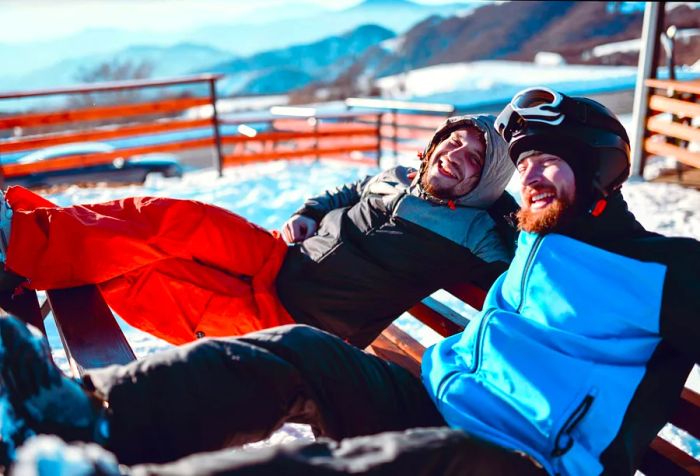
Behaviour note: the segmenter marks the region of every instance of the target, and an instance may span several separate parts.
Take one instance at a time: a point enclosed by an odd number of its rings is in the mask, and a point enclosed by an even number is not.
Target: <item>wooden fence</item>
[[[646,123],[646,133],[643,145],[643,165],[649,155],[672,157],[679,163],[696,168],[700,168],[700,131],[696,121],[700,116],[700,80],[690,81],[678,81],[651,79],[646,81],[646,85],[650,88],[651,92],[648,103],[648,115]],[[682,169],[677,172],[682,176]]]
[[[436,128],[448,117],[455,113],[455,106],[448,104],[426,103],[378,99],[356,98],[350,98],[345,101],[346,108],[353,110],[366,110],[383,112],[381,120],[381,146],[383,150],[392,151],[395,158],[404,153],[416,153],[423,150],[432,136]]]

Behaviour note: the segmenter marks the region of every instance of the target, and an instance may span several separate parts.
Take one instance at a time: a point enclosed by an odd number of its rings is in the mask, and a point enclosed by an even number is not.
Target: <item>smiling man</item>
[[[459,335],[447,338],[424,355],[423,380],[449,426],[490,443],[529,455],[551,475],[633,474],[649,443],[669,418],[693,363],[699,361],[700,319],[700,243],[692,239],[664,237],[644,230],[628,209],[620,189],[629,172],[629,141],[626,131],[614,115],[601,104],[586,98],[573,98],[545,88],[534,88],[518,93],[497,119],[496,127],[509,143],[509,155],[516,165],[520,179],[522,208],[518,215],[520,233],[516,254],[507,272],[497,280],[486,299],[482,313]]]
[[[517,169],[521,177],[521,196],[525,205],[517,214],[520,229],[541,233],[551,232],[566,221],[567,215],[565,211],[570,209],[575,201],[575,180],[573,171],[563,159],[554,155],[537,151],[531,151],[519,158]]]
[[[228,339],[208,339],[131,363],[89,372],[83,381],[89,392],[60,374],[48,357],[45,340],[14,319],[0,319],[0,399],[5,389],[13,404],[6,412],[6,421],[13,422],[13,410],[25,419],[14,431],[42,431],[101,443],[125,463],[165,462],[193,453],[257,440],[286,421],[311,423],[316,434],[334,438],[254,450],[197,454],[166,465],[139,465],[121,470],[135,475],[180,474],[262,474],[472,476],[633,474],[648,445],[669,418],[693,363],[700,360],[700,242],[685,238],[667,238],[644,230],[627,208],[620,190],[629,170],[629,146],[626,132],[615,116],[599,103],[541,88],[520,93],[499,117],[499,130],[509,142],[509,153],[519,172],[524,211],[517,251],[508,271],[495,280],[481,311],[461,334],[449,337],[427,350],[423,358],[423,383],[400,367],[369,355],[329,334],[306,326],[286,326]],[[19,457],[18,473],[70,462],[69,454],[89,475],[118,471],[114,457],[95,447],[84,449],[54,440],[29,446]],[[447,176],[457,175],[447,158],[436,155],[423,166],[449,170]]]
[[[473,189],[479,181],[484,163],[486,148],[484,137],[478,128],[473,127],[456,130],[426,153],[428,164],[421,178],[421,184],[427,193],[437,198],[452,199],[465,195]]]
[[[424,151],[420,170],[399,166],[308,200],[285,227],[289,240],[298,243],[290,248],[276,280],[277,292],[282,303],[296,321],[330,331],[361,347],[368,345],[394,318],[414,303],[438,289],[469,280],[486,289],[507,267],[514,242],[514,230],[508,222],[517,209],[512,197],[503,190],[515,171],[508,158],[506,144],[495,132],[492,115],[454,116],[439,127]]]

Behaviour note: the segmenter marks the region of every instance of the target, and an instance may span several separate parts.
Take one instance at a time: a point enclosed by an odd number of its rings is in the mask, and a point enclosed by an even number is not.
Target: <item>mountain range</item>
[[[332,81],[319,80],[296,94],[298,101],[312,100],[315,91],[322,87],[324,97],[328,97],[329,90],[337,90],[330,97],[351,94],[366,94],[366,84],[373,79],[433,65],[499,59],[523,61],[533,61],[538,53],[543,51],[557,53],[564,62],[621,65],[636,65],[638,52],[613,54],[608,56],[595,56],[588,54],[595,46],[641,37],[643,13],[638,4],[623,9],[621,2],[532,1],[523,2],[514,1],[488,4],[464,14],[446,18],[429,17],[389,43],[385,42],[368,49],[351,67]],[[700,28],[700,3],[693,6],[681,4],[669,9],[666,15],[667,24],[685,28]],[[691,64],[699,59],[700,35],[687,43],[678,41],[676,57],[679,63]]]
[[[617,52],[602,56],[589,54],[594,46],[641,37],[643,13],[637,4],[625,2],[581,2],[565,1],[497,2],[470,6],[462,3],[427,6],[404,0],[366,0],[356,6],[337,12],[330,12],[314,4],[294,3],[269,16],[267,23],[255,23],[249,18],[245,24],[213,26],[189,34],[187,42],[162,46],[152,34],[151,43],[133,44],[142,37],[135,35],[128,45],[111,52],[94,52],[78,57],[70,57],[18,77],[0,76],[0,90],[52,87],[82,81],[99,65],[132,63],[146,66],[152,77],[164,77],[201,72],[216,72],[227,75],[219,84],[222,95],[273,94],[293,91],[297,101],[313,100],[317,90],[332,91],[331,97],[370,93],[374,79],[437,64],[499,59],[530,61],[541,51],[555,52],[569,63],[636,64],[636,52]],[[667,11],[667,22],[683,28],[700,28],[700,9],[682,4]],[[688,42],[679,42],[677,56],[682,61],[696,61],[700,47],[700,37]],[[115,47],[125,40],[121,31],[99,31],[94,37]],[[333,29],[333,33],[312,41],[296,41],[290,46],[291,38],[313,36]],[[251,49],[278,42],[287,45],[251,53]],[[245,42],[236,43],[233,38],[247,31]],[[267,40],[253,41],[251,31]]]
[[[211,24],[196,27],[189,31],[166,32],[139,31],[111,28],[90,29],[68,36],[51,40],[8,44],[0,43],[0,59],[5,77],[0,84],[1,89],[10,82],[22,85],[26,77],[68,60],[80,60],[87,64],[104,55],[117,55],[128,48],[140,45],[147,45],[151,47],[171,48],[180,44],[194,44],[226,52],[231,57],[247,56],[268,50],[285,48],[291,45],[315,42],[334,35],[339,35],[364,24],[377,24],[400,34],[430,15],[450,15],[475,8],[478,2],[466,2],[437,5],[418,4],[408,0],[366,0],[354,6],[341,10],[332,10],[327,6],[302,0],[285,1],[274,8],[268,8],[263,11],[253,9],[248,13],[224,24]],[[59,77],[63,79],[70,75],[64,74]],[[200,65],[195,65],[190,69],[197,69]],[[53,85],[60,85],[56,80]]]

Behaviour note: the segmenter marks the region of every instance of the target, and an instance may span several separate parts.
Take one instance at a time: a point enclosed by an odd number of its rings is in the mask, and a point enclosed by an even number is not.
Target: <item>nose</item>
[[[460,159],[464,161],[469,154],[469,149],[468,144],[465,143],[453,148],[447,152],[448,159],[455,160]]]
[[[541,168],[537,166],[537,164],[530,162],[531,163],[526,163],[523,171],[520,176],[520,181],[521,185],[526,186],[530,186],[538,183],[541,178]]]

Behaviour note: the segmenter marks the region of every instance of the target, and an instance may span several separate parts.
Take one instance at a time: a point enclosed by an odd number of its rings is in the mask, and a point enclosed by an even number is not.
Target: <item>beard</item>
[[[540,234],[546,234],[562,230],[571,220],[573,213],[573,208],[571,203],[567,199],[557,198],[548,206],[544,210],[538,211],[522,208],[517,212],[518,228],[522,231]]]
[[[445,190],[432,184],[428,178],[427,173],[423,173],[421,177],[421,185],[424,191],[431,196],[439,199],[448,200],[453,198],[450,190]]]

